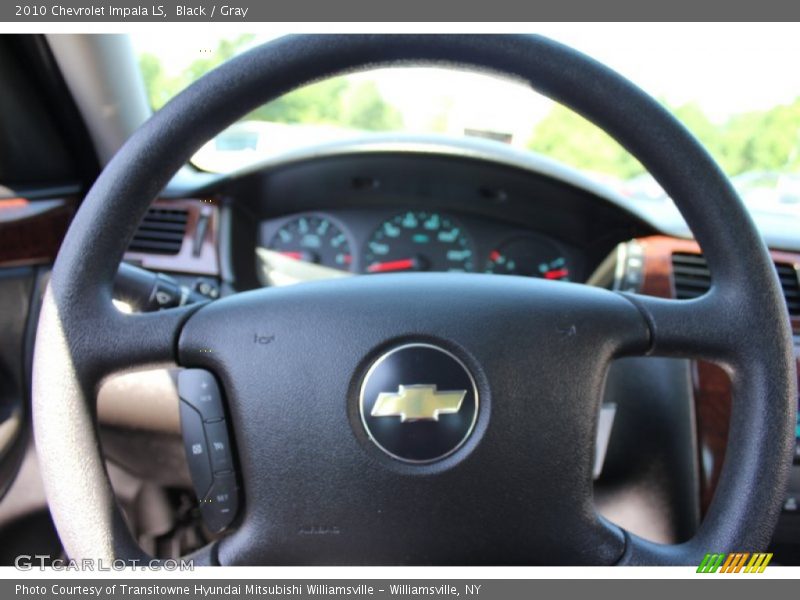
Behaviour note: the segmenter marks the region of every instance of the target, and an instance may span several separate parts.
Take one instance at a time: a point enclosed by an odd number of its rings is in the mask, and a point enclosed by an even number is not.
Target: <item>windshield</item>
[[[471,72],[437,68],[409,67],[373,70],[328,80],[299,89],[259,108],[202,147],[192,160],[199,169],[225,173],[295,148],[377,132],[397,132],[480,137],[538,153],[572,166],[628,195],[644,199],[661,197],[663,193],[639,162],[596,126],[520,83]],[[785,206],[800,204],[800,70],[790,67],[790,57],[800,55],[800,37],[784,26],[662,25],[630,24],[598,32],[574,25],[543,32],[594,56],[624,74],[660,100],[699,138],[749,201]],[[221,62],[268,39],[254,34],[231,34],[209,39],[177,41],[142,35],[132,35],[151,106],[157,111],[175,94]]]

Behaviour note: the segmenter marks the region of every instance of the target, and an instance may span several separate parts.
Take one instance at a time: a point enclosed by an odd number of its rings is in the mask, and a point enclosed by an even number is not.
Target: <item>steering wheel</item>
[[[95,391],[104,377],[119,370],[168,363],[211,371],[222,385],[235,444],[243,504],[235,531],[195,553],[199,564],[698,564],[705,552],[756,551],[767,546],[779,514],[791,462],[796,393],[793,347],[786,306],[766,247],[728,180],[701,146],[663,107],[622,77],[584,55],[545,38],[526,36],[337,35],[284,37],[231,60],[187,88],[141,127],[108,164],[83,202],[62,244],[42,306],[34,357],[32,418],[50,509],[69,557],[127,561],[146,558],[124,524],[105,470],[93,416]],[[310,81],[365,67],[390,66],[408,62],[478,69],[522,80],[606,130],[642,162],[674,200],[701,245],[713,276],[711,291],[687,302],[621,294],[578,284],[476,274],[422,274],[367,276],[241,293],[210,303],[141,314],[122,314],[111,305],[113,278],[127,245],[150,202],[204,142],[259,105]],[[599,517],[592,502],[593,447],[605,375],[613,358],[632,355],[677,356],[711,360],[727,368],[734,390],[729,446],[716,494],[695,537],[679,545],[659,545],[644,540]],[[262,335],[272,343],[253,344]]]

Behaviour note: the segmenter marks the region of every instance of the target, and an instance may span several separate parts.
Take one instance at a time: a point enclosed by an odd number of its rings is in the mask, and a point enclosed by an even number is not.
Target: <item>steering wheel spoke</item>
[[[694,300],[675,300],[643,295],[622,294],[640,310],[649,328],[651,339],[647,354],[700,359],[723,363],[733,360],[742,341],[737,321],[742,315],[737,313],[720,295],[713,292]]]
[[[176,362],[177,341],[184,323],[202,305],[188,305],[149,313],[117,314],[110,316],[110,322],[105,324],[109,332],[107,342],[95,349],[95,362],[98,372],[113,372],[118,370],[142,367],[160,363],[172,363]]]

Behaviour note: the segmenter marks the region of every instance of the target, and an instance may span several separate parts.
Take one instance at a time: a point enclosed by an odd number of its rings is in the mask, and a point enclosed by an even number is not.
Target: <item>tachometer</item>
[[[520,275],[555,280],[570,281],[570,271],[566,259],[556,245],[540,238],[530,237],[519,237],[506,242],[490,252],[485,269],[487,273]]]
[[[306,215],[294,218],[283,225],[275,234],[269,244],[269,249],[277,252],[285,257],[305,262],[347,271],[351,270],[352,262],[352,253],[347,236],[328,217],[313,215]]]
[[[471,243],[460,225],[451,218],[438,212],[416,211],[409,211],[398,215],[382,223],[373,233],[368,242],[365,257],[366,273],[380,273],[406,271],[474,271],[474,254]]]

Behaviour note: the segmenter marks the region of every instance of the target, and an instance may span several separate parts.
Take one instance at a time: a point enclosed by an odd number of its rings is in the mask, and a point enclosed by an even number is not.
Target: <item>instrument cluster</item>
[[[397,272],[477,272],[541,278],[562,281],[583,281],[582,262],[573,248],[540,233],[508,224],[435,210],[409,208],[405,209],[353,209],[299,213],[261,222],[258,253],[261,282],[266,285],[284,285],[306,280],[339,277],[357,274],[372,275]]]

